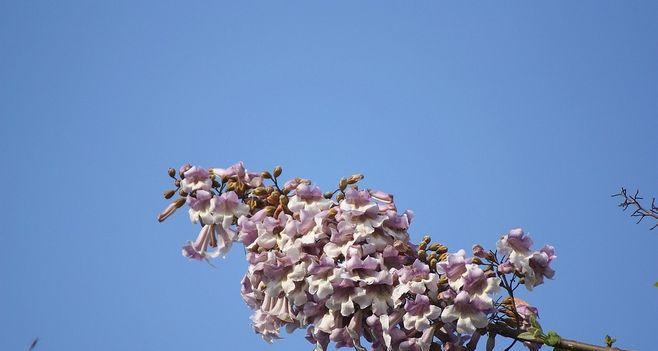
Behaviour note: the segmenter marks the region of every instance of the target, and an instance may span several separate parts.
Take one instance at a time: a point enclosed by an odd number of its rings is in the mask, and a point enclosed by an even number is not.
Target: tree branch
[[[657,223],[650,228],[652,230],[658,227],[658,207],[655,202],[655,198],[653,198],[651,202],[650,207],[646,207],[638,200],[642,200],[643,198],[639,196],[639,190],[633,195],[629,195],[624,187],[622,187],[619,193],[612,195],[614,197],[622,197],[623,201],[617,206],[621,207],[625,211],[630,207],[635,210],[631,213],[631,217],[639,217],[637,223],[640,223],[645,217],[649,217],[655,219]]]
[[[557,349],[561,349],[573,351],[631,351],[614,347],[600,346],[585,343],[567,339],[561,339],[555,347]],[[516,330],[502,324],[490,324],[487,328],[489,332],[492,332],[498,335],[514,339],[520,341],[528,341],[542,343],[540,340],[530,340],[518,338],[519,332]]]

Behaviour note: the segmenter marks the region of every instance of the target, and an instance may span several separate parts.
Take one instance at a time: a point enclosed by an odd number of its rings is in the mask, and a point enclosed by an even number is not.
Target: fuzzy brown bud
[[[350,184],[354,184],[363,179],[365,177],[361,174],[354,174],[347,179],[347,183]]]
[[[439,261],[443,261],[447,260],[448,254],[446,253],[442,253],[439,257]]]
[[[175,195],[176,191],[174,190],[167,190],[169,191],[165,191],[163,195],[165,199],[169,199]]]
[[[330,199],[332,198],[334,193],[332,192],[325,192],[323,195],[324,198],[326,199]]]
[[[441,244],[439,243],[434,243],[429,246],[429,250],[433,251],[437,251],[441,246]]]
[[[435,268],[438,262],[439,261],[435,258],[430,258],[429,262],[430,268]]]
[[[168,170],[168,174],[171,178],[175,178],[176,172],[177,171],[173,168],[169,168]]]
[[[279,197],[279,201],[282,205],[286,206],[287,205],[289,200],[287,196],[283,195],[280,195]]]
[[[279,177],[282,173],[282,167],[280,166],[276,166],[273,171],[273,174],[275,178]]]
[[[426,252],[427,251],[421,250],[417,251],[418,257],[421,261],[425,261],[427,257]]]
[[[343,178],[341,178],[338,185],[340,190],[343,191],[345,190],[348,184],[347,179]]]
[[[187,193],[181,189],[179,192],[179,195],[182,197],[187,197],[188,195],[188,193]]]
[[[336,198],[338,200],[336,201],[341,201],[345,198],[344,194],[338,194]]]
[[[253,190],[252,193],[257,196],[262,196],[267,195],[268,192],[267,191],[264,187],[258,187]]]
[[[265,179],[271,179],[272,177],[272,176],[269,171],[264,171],[261,173],[261,177]]]
[[[270,216],[272,216],[274,213],[276,209],[276,207],[272,206],[266,206],[265,209],[266,213]]]
[[[428,243],[428,245],[430,241],[431,243],[431,237],[429,235],[425,235],[424,237],[423,235],[422,241]]]

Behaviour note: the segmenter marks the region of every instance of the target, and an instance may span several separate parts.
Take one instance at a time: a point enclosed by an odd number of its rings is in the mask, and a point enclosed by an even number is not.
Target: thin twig
[[[617,206],[621,207],[625,212],[629,207],[635,210],[631,213],[631,217],[639,217],[637,223],[640,223],[645,217],[649,217],[656,220],[656,224],[655,224],[649,229],[652,230],[658,227],[658,207],[653,197],[651,202],[650,207],[646,207],[639,201],[644,199],[639,196],[639,189],[633,195],[629,195],[626,188],[622,187],[619,193],[612,195],[612,197],[622,197],[623,201]]]

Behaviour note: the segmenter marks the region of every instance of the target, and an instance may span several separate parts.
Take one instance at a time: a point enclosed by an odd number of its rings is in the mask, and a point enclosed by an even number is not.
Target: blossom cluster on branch
[[[306,329],[306,338],[319,350],[326,350],[329,344],[365,350],[368,343],[372,350],[474,350],[480,337],[488,334],[487,350],[493,349],[497,330],[503,327],[517,335],[531,335],[525,338],[513,337],[513,342],[521,341],[533,351],[544,343],[537,322],[538,310],[513,294],[521,284],[530,291],[555,274],[550,265],[555,256],[554,248],[548,245],[536,250],[530,237],[520,228],[513,229],[499,239],[493,251],[476,244],[468,255],[464,250],[450,253],[447,247],[425,236],[420,244],[411,244],[408,231],[414,213],[398,210],[391,194],[376,190],[359,188],[358,183],[364,176],[356,175],[341,179],[336,190],[325,193],[308,179],[294,178],[282,183],[279,179],[282,168],[256,173],[247,171],[241,162],[224,169],[185,165],[178,170],[169,169],[175,188],[164,193],[166,199],[174,199],[157,218],[162,221],[187,204],[190,220],[201,227],[198,237],[183,246],[182,254],[191,259],[207,261],[226,254],[237,241],[244,245],[249,266],[241,287],[242,297],[253,311],[253,329],[269,342],[280,337],[280,330]]]

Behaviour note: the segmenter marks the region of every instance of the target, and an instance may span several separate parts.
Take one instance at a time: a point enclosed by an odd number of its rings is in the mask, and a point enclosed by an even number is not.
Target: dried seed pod
[[[177,190],[167,190],[169,191],[165,191],[163,195],[165,199],[169,199],[175,195],[176,191]]]

